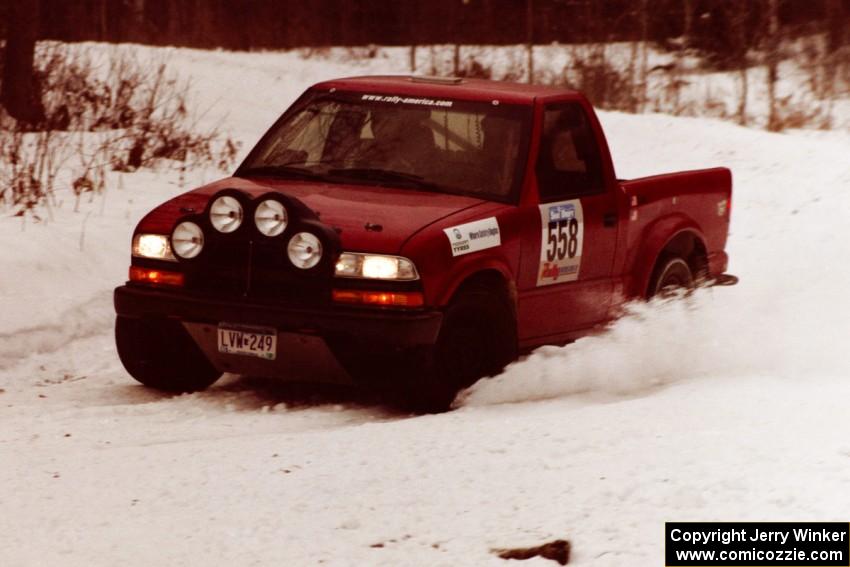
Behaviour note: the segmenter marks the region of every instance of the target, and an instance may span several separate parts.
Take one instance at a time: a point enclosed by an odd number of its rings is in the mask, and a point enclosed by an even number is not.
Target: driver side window
[[[558,103],[545,107],[543,131],[536,169],[541,201],[548,202],[598,193],[603,191],[604,187],[601,170],[601,160],[594,134],[583,108],[577,103]]]

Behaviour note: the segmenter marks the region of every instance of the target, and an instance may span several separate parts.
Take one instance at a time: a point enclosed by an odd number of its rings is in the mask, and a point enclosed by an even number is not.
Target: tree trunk
[[[649,86],[648,63],[649,25],[649,11],[648,0],[640,0],[640,14],[641,42],[641,58],[640,65],[641,87],[639,98],[639,105],[638,112],[645,112],[648,101]]]
[[[683,39],[682,46],[684,48],[690,47],[692,42],[693,27],[694,4],[693,0],[684,0],[683,5],[684,15],[684,19],[682,39]]]
[[[748,81],[748,46],[747,24],[749,13],[749,7],[746,2],[742,2],[734,7],[730,6],[732,22],[732,32],[734,42],[733,57],[739,73],[740,81],[739,102],[737,111],[739,124],[743,126],[747,125],[747,107],[749,86]]]
[[[768,33],[767,56],[767,82],[769,106],[769,112],[767,128],[771,131],[777,131],[781,129],[781,125],[778,118],[776,110],[776,84],[778,80],[779,48],[779,30],[778,7],[779,0],[768,0]]]
[[[406,18],[411,43],[409,55],[409,64],[411,74],[415,74],[417,69],[416,60],[417,43],[419,38],[417,26],[419,22],[419,12],[416,3],[409,3],[406,7],[407,9],[404,15]]]
[[[453,50],[453,76],[456,77],[460,76],[460,47],[459,43],[455,43]]]
[[[839,49],[844,45],[846,32],[845,29],[848,24],[843,4],[841,0],[827,0],[826,4],[826,8],[828,24],[828,48],[831,53]]]
[[[823,73],[823,92],[826,99],[826,114],[822,127],[829,128],[832,122],[832,111],[836,96],[836,87],[838,87],[839,78],[838,74],[841,55],[840,51],[845,41],[845,27],[847,23],[844,12],[842,0],[827,0],[826,4],[827,26],[827,44],[822,63]]]
[[[738,123],[743,126],[747,126],[747,110],[748,88],[748,78],[746,65],[739,69],[739,99],[737,113],[738,119]]]
[[[533,83],[534,79],[534,54],[533,50],[534,46],[534,9],[533,0],[526,0],[526,34],[527,52],[528,84]]]
[[[193,30],[193,43],[199,47],[208,47],[213,44],[211,40],[213,36],[213,14],[214,4],[205,2],[205,0],[194,0],[190,11]]]
[[[132,40],[143,44],[148,39],[145,9],[145,0],[132,0],[130,3],[130,31],[129,36]]]
[[[44,109],[41,99],[41,95],[33,73],[34,54],[39,24],[39,0],[33,0],[29,2],[11,2],[8,7],[8,16],[7,36],[0,102],[14,119],[30,126],[35,126],[44,121]]]
[[[181,33],[182,32],[181,17],[181,6],[176,2],[170,0],[167,4],[167,16],[168,20],[166,26],[168,39],[168,43],[172,45],[181,45],[185,40]]]
[[[107,0],[100,0],[97,6],[98,18],[98,35],[99,41],[105,42],[109,40],[107,33],[108,20],[107,15]]]

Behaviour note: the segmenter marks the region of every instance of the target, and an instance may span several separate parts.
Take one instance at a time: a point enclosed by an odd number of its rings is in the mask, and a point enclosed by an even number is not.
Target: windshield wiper
[[[273,176],[287,178],[297,178],[302,179],[326,181],[327,177],[322,173],[301,167],[297,167],[290,165],[267,165],[265,166],[257,166],[244,169],[237,172],[239,176],[259,175],[262,176]]]
[[[419,189],[423,189],[440,192],[448,192],[446,188],[419,175],[404,172],[374,168],[340,168],[338,169],[330,169],[327,173],[335,177],[351,178],[353,179],[389,183],[398,183],[410,186]]]

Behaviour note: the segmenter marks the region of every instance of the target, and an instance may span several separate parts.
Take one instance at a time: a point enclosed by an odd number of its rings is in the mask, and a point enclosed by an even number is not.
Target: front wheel
[[[473,288],[459,292],[446,310],[437,342],[431,351],[428,363],[408,382],[406,395],[408,404],[415,412],[436,413],[447,411],[460,390],[471,385],[480,378],[497,374],[516,357],[516,326],[512,308],[508,300],[497,293],[485,289]]]
[[[682,290],[688,291],[693,289],[695,285],[693,274],[689,265],[685,260],[677,256],[674,256],[661,259],[658,263],[650,283],[647,296],[650,298],[657,296],[664,297],[672,297]]]
[[[165,319],[137,319],[118,316],[116,320],[115,330],[116,344],[120,360],[127,371],[134,379],[146,386],[164,391],[178,393],[199,391],[207,388],[219,379],[222,374],[209,362],[179,322]]]

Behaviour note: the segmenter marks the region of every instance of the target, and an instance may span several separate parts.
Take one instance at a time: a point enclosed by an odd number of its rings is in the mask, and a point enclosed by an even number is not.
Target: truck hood
[[[487,203],[482,200],[470,197],[377,186],[331,184],[262,178],[227,178],[181,195],[163,204],[143,218],[138,227],[137,232],[169,233],[178,218],[190,211],[201,212],[212,195],[226,188],[238,189],[256,197],[269,192],[280,192],[299,199],[319,215],[321,222],[339,230],[343,248],[352,251],[364,251],[398,255],[404,242],[417,232],[433,223],[457,213]]]

